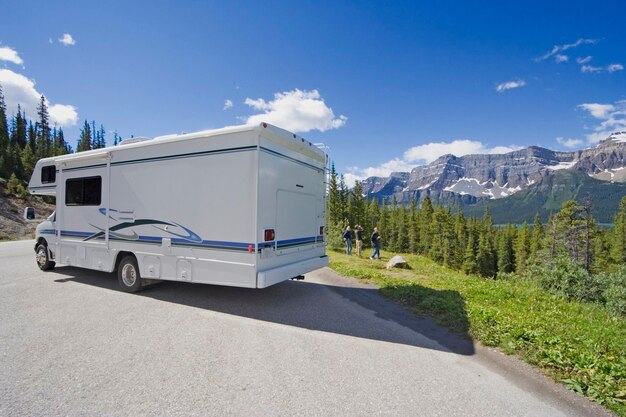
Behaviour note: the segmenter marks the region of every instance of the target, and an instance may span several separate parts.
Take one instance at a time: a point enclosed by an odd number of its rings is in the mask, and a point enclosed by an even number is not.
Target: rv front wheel
[[[142,288],[141,279],[137,262],[134,256],[127,256],[123,258],[118,267],[118,281],[123,291],[133,293],[138,291]]]
[[[55,267],[55,262],[49,259],[49,253],[46,245],[42,243],[37,246],[36,251],[36,261],[39,268],[43,271],[51,270]]]

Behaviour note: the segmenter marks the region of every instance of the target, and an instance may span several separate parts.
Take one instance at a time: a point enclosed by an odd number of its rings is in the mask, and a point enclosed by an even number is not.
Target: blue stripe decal
[[[249,246],[255,247],[254,243],[221,241],[204,240],[201,242],[191,242],[185,239],[173,238],[171,241],[173,246],[190,247],[196,247],[210,249],[242,251],[248,252]],[[276,243],[278,248],[283,248],[301,245],[306,245],[323,242],[323,236],[314,236],[302,238],[292,239],[275,242],[263,242],[258,244],[259,248],[267,247],[267,245],[272,245]],[[139,235],[136,240],[132,240],[117,238],[109,235],[109,239],[113,241],[134,242],[146,243],[160,245],[164,237]],[[66,237],[85,237],[93,235],[93,233],[87,232],[61,230],[61,236]],[[40,232],[42,234],[56,234],[56,229],[45,229]],[[97,238],[97,240],[105,240],[104,235]]]
[[[39,186],[27,187],[30,189],[43,189],[56,188],[56,185],[51,185],[49,186]]]
[[[312,236],[310,237],[292,239],[280,241],[277,242],[277,248],[293,247],[294,246],[314,244],[319,242],[323,242],[323,236]]]
[[[230,148],[198,152],[181,154],[164,156],[147,158],[124,161],[122,161],[111,163],[112,166],[131,164],[138,163],[155,162],[167,160],[186,158],[203,156],[214,155],[229,153],[244,152],[254,150],[258,147],[255,146],[246,146],[244,147]]]
[[[93,168],[102,168],[107,166],[107,164],[95,164],[97,165],[92,165],[79,167],[69,168],[64,169],[63,172],[66,172],[75,171]]]
[[[56,234],[56,229],[44,229],[39,233],[44,234]]]

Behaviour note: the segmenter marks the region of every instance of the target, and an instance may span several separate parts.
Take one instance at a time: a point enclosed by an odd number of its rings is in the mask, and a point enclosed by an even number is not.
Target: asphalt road
[[[408,416],[609,416],[603,409],[549,381],[524,363],[451,335],[428,320],[416,318],[404,309],[382,298],[375,289],[341,277],[326,268],[307,275],[303,282],[287,282],[262,290],[256,290],[166,282],[136,295],[119,292],[115,275],[63,266],[45,274],[36,268],[31,241],[0,243],[0,416],[106,415],[119,416],[163,415],[172,416],[277,416],[298,415],[341,416],[385,415]]]

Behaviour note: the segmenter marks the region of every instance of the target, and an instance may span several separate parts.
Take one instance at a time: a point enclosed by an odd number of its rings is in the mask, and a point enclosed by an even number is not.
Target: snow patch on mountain
[[[546,167],[549,170],[559,170],[572,168],[577,162],[578,161],[573,161],[569,162],[560,162],[556,165],[550,165]]]

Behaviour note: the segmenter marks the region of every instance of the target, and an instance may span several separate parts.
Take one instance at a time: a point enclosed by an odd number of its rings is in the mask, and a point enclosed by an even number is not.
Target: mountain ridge
[[[527,204],[534,196],[542,201],[551,199],[546,195],[552,193],[556,199],[583,199],[572,185],[583,185],[595,204],[600,204],[599,212],[604,213],[602,221],[607,220],[606,215],[610,210],[605,206],[613,202],[613,198],[598,202],[600,195],[613,195],[610,189],[614,189],[616,193],[626,194],[626,132],[615,132],[595,147],[572,151],[555,151],[534,145],[504,154],[477,154],[458,157],[451,154],[442,155],[430,164],[416,167],[410,172],[396,172],[387,177],[370,177],[362,181],[364,197],[390,201],[394,198],[400,204],[408,204],[414,199],[421,203],[427,195],[434,203],[459,206],[469,213],[474,213],[476,207],[504,207],[515,202],[524,206],[539,208],[542,204],[537,203]],[[514,222],[519,219],[510,215],[505,217]],[[540,214],[546,218],[547,212],[542,209]],[[518,198],[505,202],[518,194]]]

